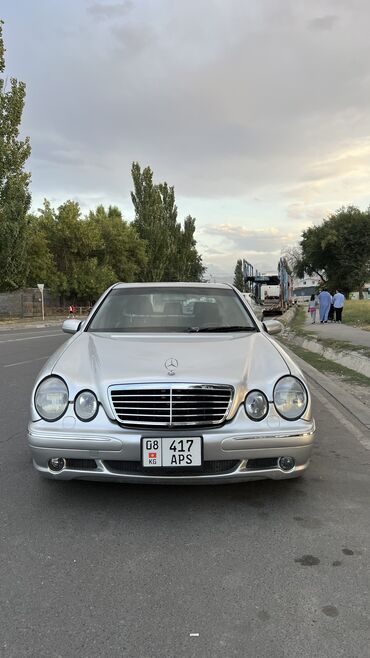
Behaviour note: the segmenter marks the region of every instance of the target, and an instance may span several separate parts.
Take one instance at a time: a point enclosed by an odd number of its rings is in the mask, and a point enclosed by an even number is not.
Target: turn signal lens
[[[98,403],[97,399],[95,395],[92,391],[86,390],[81,392],[76,396],[74,406],[76,415],[80,420],[85,421],[92,420],[96,416],[98,409]]]
[[[268,401],[265,395],[262,391],[257,390],[253,390],[248,393],[245,399],[245,409],[247,414],[250,419],[257,421],[262,420],[266,416],[268,412]]]

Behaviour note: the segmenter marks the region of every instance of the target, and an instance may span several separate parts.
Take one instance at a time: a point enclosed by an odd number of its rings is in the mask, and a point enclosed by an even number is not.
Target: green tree
[[[135,211],[135,219],[133,224],[140,238],[146,242],[148,258],[146,264],[142,267],[141,277],[143,281],[162,281],[165,270],[167,261],[168,237],[165,230],[161,196],[158,187],[153,182],[153,173],[150,167],[146,167],[142,172],[139,163],[133,163],[131,172],[133,181],[134,189],[131,196]]]
[[[202,260],[196,249],[195,230],[195,219],[189,216],[184,221],[183,227],[177,219],[177,209],[175,198],[174,188],[166,183],[153,184],[153,171],[147,166],[142,172],[139,163],[132,163],[132,174],[134,189],[131,195],[135,211],[135,219],[133,224],[140,238],[146,242],[147,248],[147,260],[141,272],[141,279],[145,281],[198,281],[202,279],[205,269],[202,264]]]
[[[60,294],[62,306],[66,299],[72,300],[89,301],[96,298],[107,287],[115,281],[115,274],[109,266],[99,263],[97,254],[102,247],[101,237],[98,228],[94,223],[82,218],[79,204],[73,201],[67,201],[56,210],[51,207],[50,203],[46,200],[39,214],[39,228],[45,238],[55,266],[55,276],[51,284],[52,289]]]
[[[26,217],[30,204],[30,196],[29,189],[30,174],[24,171],[24,165],[29,156],[31,151],[29,139],[19,140],[19,131],[25,100],[25,84],[11,77],[8,85],[4,76],[5,68],[5,50],[2,32],[3,21],[0,21],[0,191],[0,290],[10,290],[18,288],[24,284],[26,276],[25,259],[27,222]]]
[[[61,306],[68,300],[87,302],[97,298],[107,287],[118,281],[130,281],[137,280],[138,275],[146,261],[145,244],[138,236],[133,226],[124,221],[119,208],[111,207],[107,210],[100,205],[86,217],[82,217],[79,204],[73,201],[67,201],[55,211],[46,199],[44,205],[37,215],[30,215],[28,219],[27,240],[29,246],[27,267],[28,271],[27,284],[33,286],[41,282],[61,296]]]
[[[244,280],[243,271],[242,260],[238,259],[235,267],[234,274],[234,278],[233,285],[237,288],[242,292],[244,291]]]
[[[109,206],[108,211],[101,205],[88,214],[88,225],[92,227],[93,233],[97,231],[100,239],[94,254],[97,258],[99,266],[108,269],[112,272],[112,283],[118,281],[128,282],[137,280],[146,264],[146,243],[138,235],[134,227],[123,220],[121,212],[117,207]]]
[[[326,285],[332,289],[340,289],[346,294],[354,290],[362,291],[363,286],[370,278],[370,209],[364,212],[353,206],[340,209],[330,216],[319,226],[311,227],[303,232],[300,244],[302,257],[296,260],[295,271],[301,277],[304,271],[310,274],[318,274]]]
[[[178,281],[202,281],[206,270],[202,263],[202,259],[196,248],[195,231],[195,218],[189,215],[185,218],[181,232],[179,244],[179,274]]]
[[[44,283],[47,288],[55,289],[57,284],[57,272],[53,255],[49,247],[47,235],[38,215],[29,215],[27,219],[28,221],[26,232],[26,241],[27,245],[26,260],[26,267],[27,277],[24,285],[35,288],[38,283]]]

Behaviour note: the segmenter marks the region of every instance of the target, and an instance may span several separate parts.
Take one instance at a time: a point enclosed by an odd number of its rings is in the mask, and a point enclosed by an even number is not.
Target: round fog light
[[[48,463],[50,470],[51,470],[55,472],[61,471],[66,465],[66,460],[63,458],[51,458]]]
[[[284,471],[289,471],[293,469],[295,465],[295,461],[293,457],[288,456],[286,457],[280,457],[278,461],[278,466]]]

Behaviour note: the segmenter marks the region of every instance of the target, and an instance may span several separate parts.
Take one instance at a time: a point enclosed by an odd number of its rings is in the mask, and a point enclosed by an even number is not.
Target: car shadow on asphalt
[[[123,510],[127,513],[140,512],[141,517],[144,511],[150,516],[153,512],[162,514],[168,511],[181,510],[182,514],[216,508],[225,510],[231,506],[251,507],[257,510],[291,504],[292,500],[307,497],[305,486],[309,485],[308,477],[296,479],[278,481],[264,480],[253,481],[241,484],[207,485],[162,485],[109,483],[88,481],[54,482],[41,480],[44,504],[49,503],[53,508],[64,507],[68,500],[68,507],[75,505],[95,512],[110,509]]]

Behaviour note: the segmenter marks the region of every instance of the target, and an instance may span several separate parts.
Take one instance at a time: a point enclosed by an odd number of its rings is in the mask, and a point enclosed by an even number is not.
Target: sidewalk
[[[306,308],[298,307],[292,314],[290,309],[286,314],[286,327],[281,338],[291,344],[313,353],[336,365],[344,367],[370,379],[370,332],[348,325],[329,323],[324,324],[318,323],[312,324]],[[294,318],[297,313],[302,314],[303,325],[294,323]]]
[[[50,326],[61,326],[65,320],[70,319],[68,315],[61,316],[47,316],[43,321],[41,317],[37,318],[23,318],[0,320],[0,332],[15,329],[26,329],[31,328],[38,329]],[[76,315],[74,319],[85,320],[87,316],[83,315]]]
[[[328,338],[348,342],[356,345],[370,348],[370,332],[349,325],[330,322],[322,324],[318,321],[314,324],[312,324],[310,314],[306,312],[306,318],[305,331],[313,332],[318,335],[318,339],[323,338]],[[319,316],[317,312],[317,319]]]

